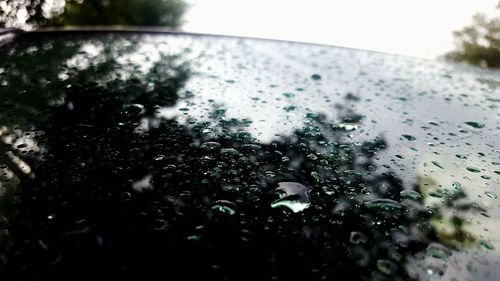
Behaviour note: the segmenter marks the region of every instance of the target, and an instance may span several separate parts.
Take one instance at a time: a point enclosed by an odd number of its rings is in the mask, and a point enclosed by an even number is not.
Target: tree
[[[454,35],[457,47],[455,50],[446,54],[445,58],[453,61],[464,62],[483,67],[500,68],[500,18],[489,18],[483,14],[479,13],[474,15],[472,25],[464,27],[462,30],[454,31]],[[500,1],[497,6],[497,9],[500,9]]]
[[[0,1],[0,27],[13,27],[27,29],[33,29],[44,26],[86,26],[109,25],[148,26],[166,26],[175,28],[180,26],[182,22],[182,17],[187,7],[186,3],[182,0],[63,0],[33,0],[29,1],[17,0],[11,1]]]

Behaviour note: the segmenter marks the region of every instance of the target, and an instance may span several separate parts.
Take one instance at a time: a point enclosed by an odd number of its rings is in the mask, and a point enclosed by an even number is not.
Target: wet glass
[[[0,48],[0,277],[4,280],[168,279],[173,280],[331,280],[348,275],[353,280],[497,280],[500,276],[498,262],[500,211],[497,195],[500,187],[500,72],[457,65],[334,47],[240,38],[161,34],[101,33],[35,33],[19,35],[16,41]]]

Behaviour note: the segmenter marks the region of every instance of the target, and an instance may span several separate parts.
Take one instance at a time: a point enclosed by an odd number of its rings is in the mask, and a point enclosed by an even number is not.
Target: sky
[[[499,13],[495,8],[499,0],[297,0],[187,0],[191,7],[185,17],[184,31],[189,32],[256,37],[316,43],[371,50],[427,59],[434,59],[454,48],[452,32],[470,24],[472,16],[479,11],[497,17]]]

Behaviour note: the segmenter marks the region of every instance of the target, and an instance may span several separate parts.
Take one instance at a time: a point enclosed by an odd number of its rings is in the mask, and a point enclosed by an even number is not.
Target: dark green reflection
[[[249,120],[225,119],[225,112],[215,110],[209,114],[211,121],[191,120],[186,125],[173,118],[159,118],[155,113],[161,108],[174,106],[181,98],[190,99],[193,93],[186,94],[184,85],[194,74],[180,49],[176,55],[163,55],[144,73],[140,69],[147,62],[125,63],[119,58],[138,53],[141,36],[119,37],[104,35],[93,39],[74,37],[33,39],[12,46],[3,60],[0,125],[2,129],[2,196],[0,250],[1,274],[7,280],[86,280],[90,278],[190,280],[195,277],[213,280],[330,280],[348,275],[353,280],[405,280],[418,278],[408,270],[426,251],[433,257],[446,258],[450,250],[435,243],[439,239],[429,220],[439,215],[441,210],[430,211],[422,205],[422,198],[403,191],[402,179],[394,172],[380,172],[374,158],[388,146],[383,137],[359,143],[351,141],[346,126],[332,126],[321,113],[307,113],[307,125],[290,135],[277,138],[270,143],[260,143],[246,130]],[[350,109],[349,104],[360,100],[346,97],[345,104],[337,106],[339,119],[352,127],[364,118]],[[206,135],[205,130],[215,124],[218,130]],[[39,59],[34,68],[31,59]],[[459,235],[462,224],[456,223]]]

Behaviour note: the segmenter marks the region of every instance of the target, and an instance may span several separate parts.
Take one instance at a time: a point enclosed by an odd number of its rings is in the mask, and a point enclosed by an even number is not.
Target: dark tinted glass
[[[174,35],[122,34],[86,35],[22,35],[16,42],[2,48],[0,56],[0,274],[2,280],[87,280],[91,279],[186,280],[197,277],[209,280],[334,280],[348,276],[350,280],[498,280],[500,273],[498,262],[500,211],[497,196],[500,186],[500,77],[497,72],[357,50],[292,43],[233,38]]]

